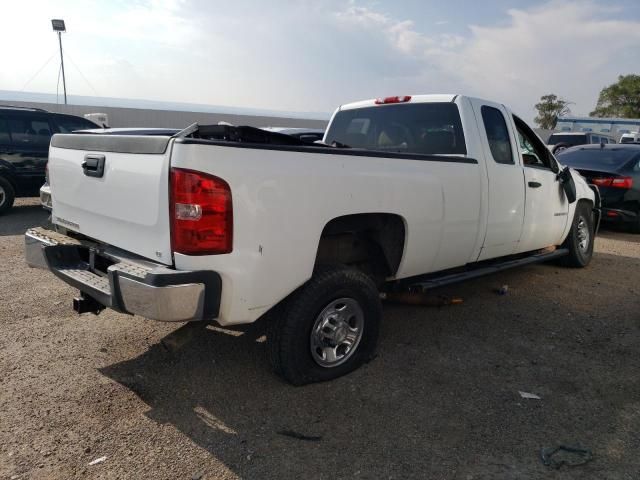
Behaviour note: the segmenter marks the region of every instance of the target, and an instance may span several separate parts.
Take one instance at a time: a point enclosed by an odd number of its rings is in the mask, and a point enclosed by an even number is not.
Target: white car
[[[342,106],[334,113],[322,144],[311,144],[249,127],[194,125],[174,135],[122,135],[76,134],[53,136],[49,157],[49,175],[52,188],[52,221],[57,231],[33,229],[26,233],[26,260],[31,266],[46,268],[82,293],[73,301],[77,312],[98,312],[105,308],[164,321],[215,321],[224,326],[251,323],[264,316],[270,323],[269,346],[274,369],[293,385],[332,379],[355,369],[374,355],[381,318],[380,292],[408,288],[429,288],[519,265],[555,259],[577,268],[589,264],[599,217],[599,198],[580,175],[562,167],[528,125],[499,103],[458,95],[417,95],[369,100]]]
[[[619,144],[620,143],[640,143],[640,132],[632,132],[630,133],[626,133],[621,136]]]

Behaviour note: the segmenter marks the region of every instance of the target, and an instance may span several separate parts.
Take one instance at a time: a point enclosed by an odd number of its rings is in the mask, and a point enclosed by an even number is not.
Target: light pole
[[[58,35],[59,39],[59,43],[61,64],[62,75],[63,81],[64,101],[65,105],[67,104],[66,81],[65,76],[63,56],[61,37],[61,33],[66,31],[65,24],[64,20],[60,19],[52,19],[51,21],[53,29]]]

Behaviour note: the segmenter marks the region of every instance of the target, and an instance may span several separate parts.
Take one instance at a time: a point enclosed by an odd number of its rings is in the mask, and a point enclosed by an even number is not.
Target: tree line
[[[618,76],[618,81],[602,89],[595,108],[589,116],[601,117],[640,118],[640,75],[630,74]],[[539,102],[534,105],[538,115],[533,120],[541,129],[555,129],[558,117],[571,113],[570,106],[573,103],[554,94],[542,95]]]

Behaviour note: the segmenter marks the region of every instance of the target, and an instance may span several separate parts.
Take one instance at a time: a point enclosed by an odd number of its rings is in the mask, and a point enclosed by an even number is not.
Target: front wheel
[[[274,311],[268,336],[270,359],[276,373],[292,384],[298,385],[335,379],[356,369],[373,356],[377,341],[381,316],[381,304],[378,291],[373,281],[361,271],[345,267],[322,268],[304,285]]]
[[[568,249],[569,253],[566,257],[562,258],[561,263],[565,266],[576,268],[582,268],[587,266],[592,258],[595,238],[594,219],[593,212],[589,204],[582,202],[577,205],[571,229],[562,247]]]
[[[15,196],[15,192],[10,182],[4,178],[0,176],[0,214],[2,214],[9,210],[12,206],[14,202]]]

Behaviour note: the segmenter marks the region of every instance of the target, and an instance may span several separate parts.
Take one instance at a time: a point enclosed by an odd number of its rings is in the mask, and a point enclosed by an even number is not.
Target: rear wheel
[[[274,311],[268,336],[270,359],[274,370],[290,383],[297,385],[330,380],[349,373],[370,359],[375,351],[381,316],[381,304],[377,288],[372,280],[360,271],[345,267],[322,268],[303,286]]]
[[[561,143],[557,144],[553,147],[552,152],[555,155],[560,153],[570,147],[569,146],[569,145],[564,143]]]
[[[0,176],[0,214],[2,214],[9,210],[13,205],[15,197],[15,192],[10,182],[4,178]]]
[[[595,238],[594,229],[594,218],[591,206],[585,202],[581,202],[577,205],[571,229],[562,247],[568,249],[569,253],[566,257],[562,258],[561,263],[565,266],[576,268],[586,267],[592,258]]]

